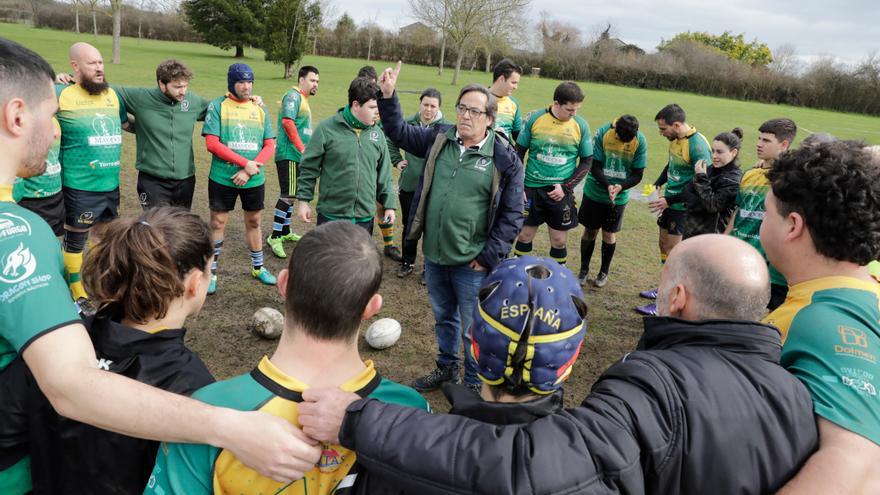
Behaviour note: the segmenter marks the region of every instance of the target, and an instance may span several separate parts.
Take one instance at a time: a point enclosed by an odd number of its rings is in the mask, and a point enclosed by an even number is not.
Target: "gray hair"
[[[723,319],[747,321],[759,321],[765,313],[770,297],[770,284],[760,285],[746,283],[749,277],[732,277],[713,263],[711,257],[702,255],[697,250],[686,250],[675,257],[671,257],[667,267],[670,271],[672,285],[683,284],[694,299],[698,319]],[[769,280],[764,267],[763,281]]]
[[[460,92],[456,104],[457,106],[460,102],[462,97],[466,94],[472,92],[477,92],[486,96],[487,100],[486,112],[487,116],[491,118],[493,122],[495,121],[497,112],[497,99],[486,86],[478,84],[470,84],[463,87]]]

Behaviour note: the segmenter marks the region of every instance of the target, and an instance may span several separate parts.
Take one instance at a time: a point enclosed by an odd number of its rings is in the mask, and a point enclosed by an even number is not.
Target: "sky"
[[[810,0],[792,1],[770,0],[736,0],[722,3],[702,0],[637,0],[617,1],[571,0],[532,0],[531,16],[536,22],[542,9],[548,11],[550,18],[578,26],[587,38],[610,22],[615,35],[626,42],[635,44],[652,53],[662,39],[670,39],[677,33],[687,31],[702,31],[717,34],[727,31],[737,34],[743,33],[747,42],[756,38],[774,50],[784,44],[794,45],[797,57],[807,62],[823,56],[831,56],[844,63],[858,63],[874,52],[880,54],[880,3],[876,0]],[[345,11],[359,24],[372,21],[387,29],[396,29],[415,21],[409,15],[408,0],[329,0],[331,7],[330,14],[338,18]]]

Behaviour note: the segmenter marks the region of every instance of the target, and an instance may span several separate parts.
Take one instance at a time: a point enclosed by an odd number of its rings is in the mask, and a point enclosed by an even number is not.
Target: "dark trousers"
[[[372,236],[373,230],[373,219],[367,222],[350,222],[364,229]],[[316,225],[321,225],[332,221],[334,221],[321,214],[317,214],[317,221]],[[351,221],[349,220],[343,220],[346,221]]]
[[[411,207],[414,196],[414,192],[399,190],[399,201],[402,212],[401,224],[403,225],[403,234],[401,238],[402,253],[404,262],[411,265],[415,263],[417,254],[418,241],[412,241],[408,239],[410,228],[410,221]]]

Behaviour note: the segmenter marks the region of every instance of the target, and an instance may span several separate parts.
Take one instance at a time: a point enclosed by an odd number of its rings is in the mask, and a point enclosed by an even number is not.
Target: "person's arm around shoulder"
[[[820,440],[820,447],[809,459],[800,472],[779,491],[778,495],[813,494],[819,495],[852,494],[880,494],[880,477],[877,473],[877,467],[880,463],[880,446],[870,440],[837,425],[819,416],[817,420]]]
[[[296,480],[309,470],[320,454],[301,432],[289,423],[267,414],[244,412],[212,407],[192,399],[164,391],[98,368],[94,349],[83,325],[76,322],[40,336],[24,350],[23,357],[41,389],[60,415],[125,435],[154,440],[210,444],[230,450],[241,460],[262,474],[280,481]]]

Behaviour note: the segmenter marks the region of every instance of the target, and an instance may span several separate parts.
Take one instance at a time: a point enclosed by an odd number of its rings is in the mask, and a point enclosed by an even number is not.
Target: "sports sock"
[[[213,259],[211,267],[211,274],[216,276],[218,264],[218,259],[222,251],[224,239],[219,239],[214,241],[213,246],[214,244],[213,251]]]
[[[88,236],[88,232],[77,232],[65,230],[63,242],[63,260],[66,271],[66,278],[71,292],[71,296],[75,301],[79,299],[88,297],[81,280],[81,272],[83,261],[83,252]]]
[[[549,252],[550,257],[560,264],[565,265],[567,257],[567,247],[558,248],[552,247]]]
[[[273,221],[273,231],[271,235],[272,238],[278,238],[289,233],[289,216],[290,205],[284,200],[279,198],[275,205]]]
[[[394,236],[394,228],[393,224],[380,222],[378,225],[382,234],[384,247],[393,246]]]
[[[264,259],[262,250],[255,251],[250,251],[250,255],[252,263],[253,270],[259,271],[263,266]]]
[[[660,255],[660,259],[661,265],[665,265],[667,258],[668,255],[666,254],[661,253]]]
[[[607,275],[609,272],[610,266],[616,247],[616,243],[608,243],[602,242],[601,251],[601,265],[600,272]]]
[[[580,272],[585,274],[589,272],[589,267],[592,255],[594,251],[596,241],[594,237],[594,239],[586,239],[582,237],[580,245],[581,259],[581,263]]]
[[[533,246],[532,242],[528,242],[528,243],[517,240],[515,245],[514,252],[514,256],[521,256],[530,254]]]

